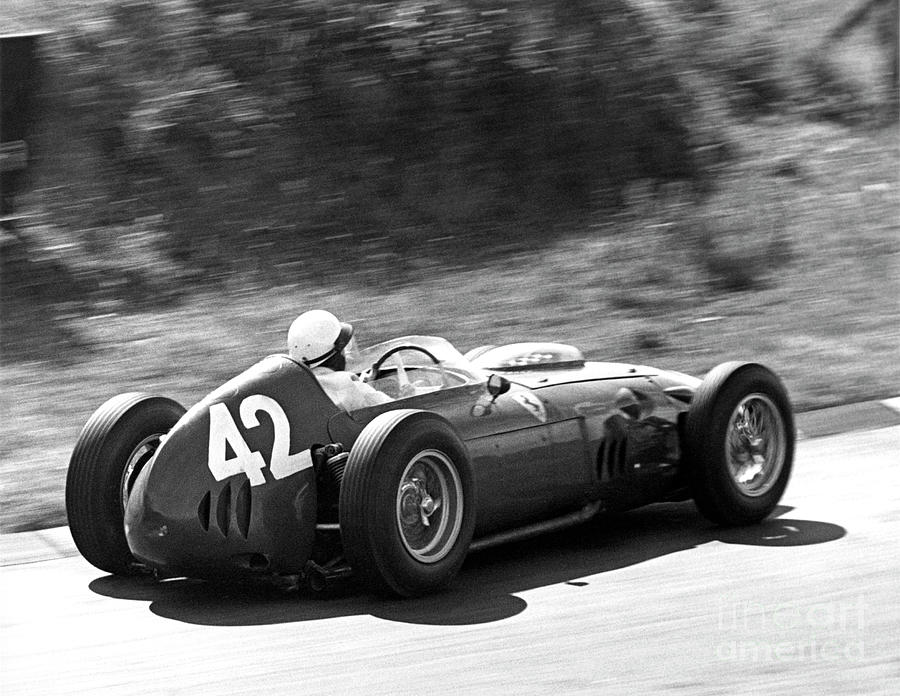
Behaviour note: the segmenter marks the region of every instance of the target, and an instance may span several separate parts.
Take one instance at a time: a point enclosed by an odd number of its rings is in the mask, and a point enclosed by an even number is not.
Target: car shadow
[[[560,583],[576,587],[592,583],[591,577],[678,552],[684,552],[710,542],[771,547],[804,546],[834,541],[846,535],[844,527],[826,522],[783,518],[792,508],[780,505],[774,516],[757,525],[737,528],[721,528],[704,520],[690,503],[658,504],[626,513],[600,516],[579,527],[471,554],[449,590],[426,597],[400,600],[375,597],[361,589],[324,599],[266,585],[254,586],[219,585],[197,580],[178,579],[159,582],[153,578],[105,576],[92,581],[89,586],[94,593],[113,598],[149,602],[152,614],[197,625],[234,626],[262,625],[309,621],[356,615],[371,615],[390,621],[430,625],[470,625],[494,622],[514,616],[527,609],[527,602],[516,594]]]

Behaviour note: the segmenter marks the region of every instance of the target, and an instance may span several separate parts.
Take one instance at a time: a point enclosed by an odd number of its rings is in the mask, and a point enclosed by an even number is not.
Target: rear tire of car
[[[449,422],[438,414],[414,410],[400,410],[379,414],[362,432],[350,452],[340,492],[340,525],[345,557],[366,586],[380,593],[408,597],[434,592],[450,583],[463,563],[474,531],[475,519],[474,479],[466,447]]]
[[[693,497],[700,512],[710,520],[723,525],[741,525],[755,523],[765,518],[775,509],[785,490],[791,473],[795,442],[795,428],[792,410],[785,387],[775,374],[763,366],[755,363],[729,362],[717,366],[706,376],[693,397],[685,426],[685,457]]]
[[[185,408],[171,399],[140,393],[128,393],[111,398],[93,413],[82,430],[70,460],[67,476],[65,499],[70,531],[80,553],[94,566],[109,573],[123,575],[133,574],[139,570],[127,544],[124,527],[125,502],[139,472],[152,457],[162,437],[170,430],[185,412]]]

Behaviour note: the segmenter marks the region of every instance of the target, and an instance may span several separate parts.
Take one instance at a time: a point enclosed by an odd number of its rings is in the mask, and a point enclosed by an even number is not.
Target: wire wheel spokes
[[[783,417],[772,400],[764,394],[754,393],[743,398],[734,409],[729,422],[726,444],[726,457],[731,478],[742,494],[754,497],[764,495],[774,486],[785,463],[787,434]]]

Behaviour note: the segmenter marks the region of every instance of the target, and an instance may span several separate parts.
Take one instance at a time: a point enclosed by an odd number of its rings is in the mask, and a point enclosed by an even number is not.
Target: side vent
[[[623,436],[619,437],[607,437],[601,442],[598,454],[598,473],[600,481],[606,481],[626,474],[627,450],[627,438]]]
[[[199,521],[201,526],[205,532],[208,532],[210,523],[211,499],[211,493],[208,491],[203,497],[199,503],[197,512]]]
[[[235,502],[235,520],[239,532],[244,539],[248,538],[250,524],[252,503],[251,488],[249,479],[245,479],[243,483],[238,490]]]
[[[616,444],[616,448],[613,456],[613,460],[615,467],[616,475],[620,476],[625,474],[628,470],[627,468],[628,442],[627,438],[621,438]]]
[[[216,507],[216,522],[219,529],[223,535],[227,537],[229,532],[229,526],[231,507],[231,489],[230,485],[226,485],[222,490],[217,500]]]

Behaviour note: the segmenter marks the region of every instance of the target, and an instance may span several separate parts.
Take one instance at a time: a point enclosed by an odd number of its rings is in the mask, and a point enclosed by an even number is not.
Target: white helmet
[[[352,337],[353,329],[351,325],[339,321],[332,313],[322,310],[311,310],[300,315],[293,321],[288,333],[288,347],[291,358],[299,362],[303,362],[311,367],[318,365],[344,350]]]

